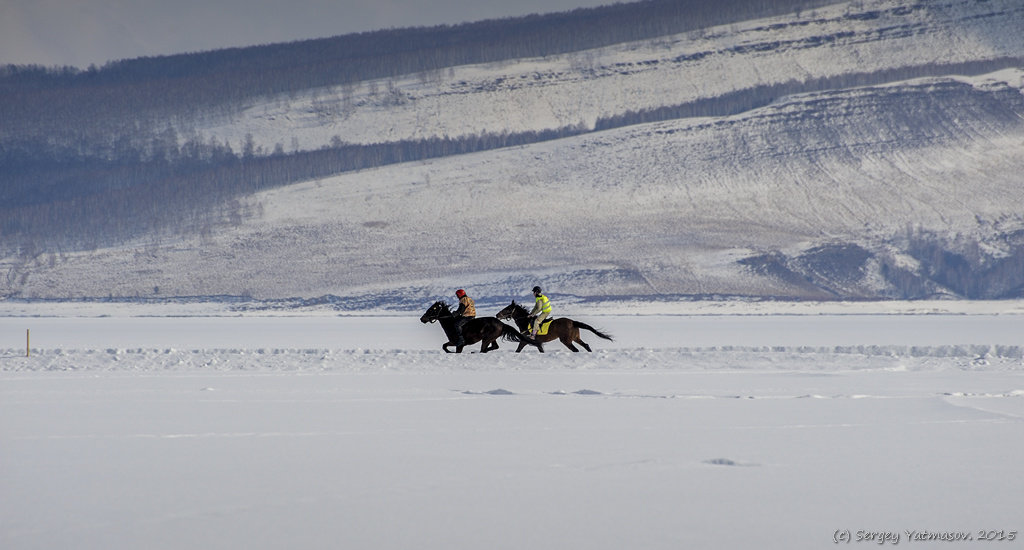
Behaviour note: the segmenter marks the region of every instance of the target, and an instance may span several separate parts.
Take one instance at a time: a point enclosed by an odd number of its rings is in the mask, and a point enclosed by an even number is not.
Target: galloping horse
[[[525,335],[520,334],[515,328],[500,321],[494,317],[483,317],[469,320],[463,327],[462,332],[465,344],[470,345],[481,342],[481,354],[498,349],[497,339],[502,338],[507,341],[519,342],[519,351],[528,344],[536,346],[543,353],[543,347],[536,341]],[[456,349],[455,353],[461,353],[464,346],[457,345],[457,336],[455,328],[455,318],[446,302],[437,301],[419,318],[422,323],[431,323],[439,321],[449,341],[441,346],[446,353],[453,353],[447,347],[454,345]]]
[[[579,329],[587,329],[602,338],[611,341],[612,337],[584,323],[566,318],[557,318],[547,323],[548,329],[545,335],[538,334],[535,340],[541,343],[558,339],[569,349],[574,352],[580,351],[573,345],[574,341],[584,347],[588,352],[592,351],[590,346],[581,339]],[[497,314],[496,319],[513,319],[521,331],[526,332],[530,323],[528,310],[514,301]],[[521,342],[516,352],[521,352],[525,346]]]

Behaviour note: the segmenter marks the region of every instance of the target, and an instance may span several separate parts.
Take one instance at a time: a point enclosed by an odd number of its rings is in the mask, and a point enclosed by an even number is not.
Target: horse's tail
[[[573,324],[579,328],[588,330],[592,332],[596,335],[604,339],[611,341],[614,339],[611,336],[587,324],[577,321],[573,321]]]
[[[522,342],[532,345],[543,351],[542,345],[535,340],[521,333],[515,328],[505,323],[501,323],[502,327],[502,338],[507,341]]]

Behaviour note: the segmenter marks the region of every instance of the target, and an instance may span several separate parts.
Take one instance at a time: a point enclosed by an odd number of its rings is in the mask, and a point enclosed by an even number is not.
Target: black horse
[[[469,320],[463,327],[462,332],[465,344],[470,345],[481,342],[481,354],[498,349],[497,339],[501,338],[519,343],[520,350],[528,344],[537,347],[539,351],[543,352],[542,346],[528,336],[521,334],[515,328],[500,321],[494,317],[483,317]],[[455,329],[455,318],[449,306],[445,302],[437,301],[419,318],[422,323],[431,323],[439,321],[449,341],[441,346],[446,353],[452,353],[448,346],[456,346],[456,353],[461,353],[464,346],[457,345],[457,335]]]
[[[585,329],[606,340],[612,340],[612,337],[584,323],[567,318],[557,318],[552,320],[546,320],[544,324],[548,326],[547,334],[543,335],[538,334],[536,340],[541,343],[558,339],[569,349],[574,352],[580,351],[573,345],[573,341],[584,347],[588,352],[592,351],[590,346],[580,338],[580,329]],[[513,301],[510,305],[501,310],[497,315],[497,319],[512,319],[523,333],[527,333],[530,323],[529,310]],[[523,350],[524,345],[520,344],[517,353]]]

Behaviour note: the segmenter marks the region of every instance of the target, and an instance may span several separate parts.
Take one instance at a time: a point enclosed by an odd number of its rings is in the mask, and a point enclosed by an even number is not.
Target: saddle
[[[555,319],[549,318],[543,321],[537,333],[538,336],[547,335],[550,323]],[[532,332],[533,328],[533,321],[531,321],[528,326],[524,333],[528,335]]]

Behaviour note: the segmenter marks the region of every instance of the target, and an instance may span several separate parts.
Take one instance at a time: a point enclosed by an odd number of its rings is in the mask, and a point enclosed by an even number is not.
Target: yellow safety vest
[[[536,297],[536,301],[539,308],[540,313],[551,313],[552,309],[549,299],[545,295],[541,294],[541,295]]]

